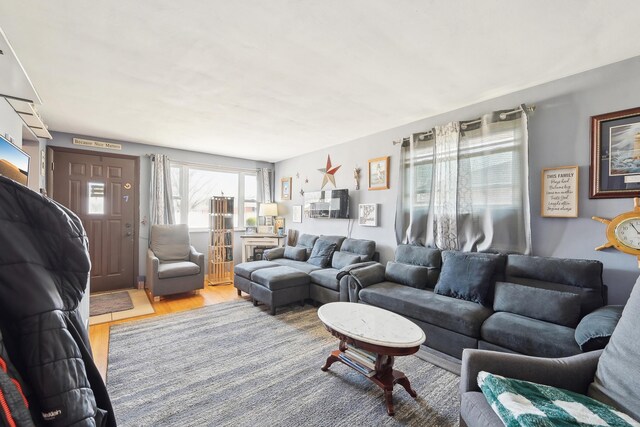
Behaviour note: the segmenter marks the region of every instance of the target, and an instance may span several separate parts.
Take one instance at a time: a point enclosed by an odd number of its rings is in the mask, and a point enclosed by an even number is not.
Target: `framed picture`
[[[589,198],[611,198],[634,197],[640,196],[640,108],[634,108],[595,116],[591,116],[591,157],[589,190]]]
[[[541,216],[546,217],[573,218],[578,217],[578,166],[564,166],[566,167],[548,168],[543,169],[541,173]]]
[[[388,156],[368,160],[368,181],[369,183],[368,190],[382,190],[389,189],[389,173],[390,157]]]
[[[294,205],[293,207],[292,218],[292,222],[295,223],[302,223],[302,205]]]
[[[377,204],[358,204],[359,218],[359,225],[364,226],[370,226],[374,227],[378,225],[377,216]]]
[[[281,178],[281,199],[284,200],[291,200],[291,195],[292,177]]]

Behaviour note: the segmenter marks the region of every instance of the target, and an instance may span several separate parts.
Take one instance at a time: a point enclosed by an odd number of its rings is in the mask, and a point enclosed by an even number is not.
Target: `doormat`
[[[130,289],[130,290],[114,292],[106,294],[95,294],[90,296],[90,313],[89,324],[93,325],[147,315],[155,313],[144,289]],[[117,307],[112,303],[104,303],[109,309],[102,314],[98,315],[94,314],[94,300],[101,299],[105,297],[119,294],[124,294],[129,296],[129,304],[127,308],[119,305]]]
[[[111,293],[90,295],[90,316],[97,316],[109,313],[123,311],[133,309],[134,306],[128,291],[120,291]]]

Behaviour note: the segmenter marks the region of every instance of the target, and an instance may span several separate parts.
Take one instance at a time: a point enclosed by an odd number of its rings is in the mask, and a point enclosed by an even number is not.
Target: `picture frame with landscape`
[[[389,189],[389,175],[390,157],[388,156],[376,158],[368,160],[368,190],[382,190]]]
[[[598,115],[591,117],[591,157],[589,190],[589,198],[612,198],[635,197],[640,196],[640,107]]]
[[[286,178],[281,178],[281,199],[284,200],[291,200],[291,193],[292,177],[284,177]]]

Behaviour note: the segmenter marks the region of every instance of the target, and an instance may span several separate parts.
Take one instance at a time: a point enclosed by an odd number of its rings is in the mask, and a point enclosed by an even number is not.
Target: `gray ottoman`
[[[255,305],[260,302],[270,306],[272,315],[275,315],[277,307],[292,303],[298,301],[304,305],[304,300],[309,297],[309,289],[310,277],[305,273],[290,267],[284,266],[279,266],[271,268],[264,268],[256,270],[251,273],[251,286],[250,293]]]
[[[255,271],[266,268],[278,267],[278,264],[268,261],[253,261],[251,262],[246,262],[238,264],[234,267],[234,286],[237,290],[238,296],[241,296],[242,292],[250,294],[251,286],[251,276]]]

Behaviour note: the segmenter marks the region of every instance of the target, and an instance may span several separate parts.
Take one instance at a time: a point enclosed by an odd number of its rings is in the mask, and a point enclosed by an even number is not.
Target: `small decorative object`
[[[291,177],[281,178],[281,199],[284,200],[291,200],[291,191],[292,179]]]
[[[46,155],[45,150],[40,150],[40,174],[41,176],[45,176],[46,174]]]
[[[634,210],[625,212],[617,216],[610,220],[599,217],[593,217],[591,218],[607,225],[606,231],[607,243],[595,248],[595,250],[600,250],[612,247],[622,252],[636,256],[638,259],[638,265],[640,269],[640,198],[634,198]]]
[[[307,179],[306,177],[304,183],[305,181],[305,185],[306,184],[310,183],[309,182],[308,176]]]
[[[295,205],[293,206],[292,217],[292,222],[295,223],[301,223],[302,221],[302,205]]]
[[[640,108],[635,108],[591,117],[591,157],[589,198],[611,198],[634,197],[640,195]]]
[[[335,179],[334,175],[341,166],[341,165],[333,167],[331,161],[329,154],[327,158],[326,168],[318,169],[323,175],[323,179],[321,189],[323,189],[326,184],[329,182],[331,182],[335,188],[336,186]]]
[[[389,171],[390,157],[388,156],[368,160],[368,174],[369,190],[382,190],[389,189]]]
[[[303,189],[300,189],[299,194],[302,196],[304,196],[304,192],[305,193]]]
[[[255,226],[249,226],[247,227],[246,228],[246,234],[255,234],[257,229],[256,228]]]
[[[276,233],[280,236],[284,236],[285,222],[285,218],[283,217],[277,217],[275,218],[274,229],[274,233]],[[279,231],[282,230],[282,232]]]
[[[364,226],[370,226],[374,227],[378,225],[377,216],[377,204],[359,204],[359,225]]]
[[[300,172],[296,173],[296,178],[299,179],[300,179],[300,174],[298,173]]]
[[[355,189],[358,190],[360,189],[360,176],[361,168],[357,167],[355,167],[353,173],[354,171]]]
[[[578,166],[564,166],[566,167],[549,168],[543,169],[541,175],[542,184],[541,189],[541,216],[546,217],[555,217],[574,218],[578,216]]]

